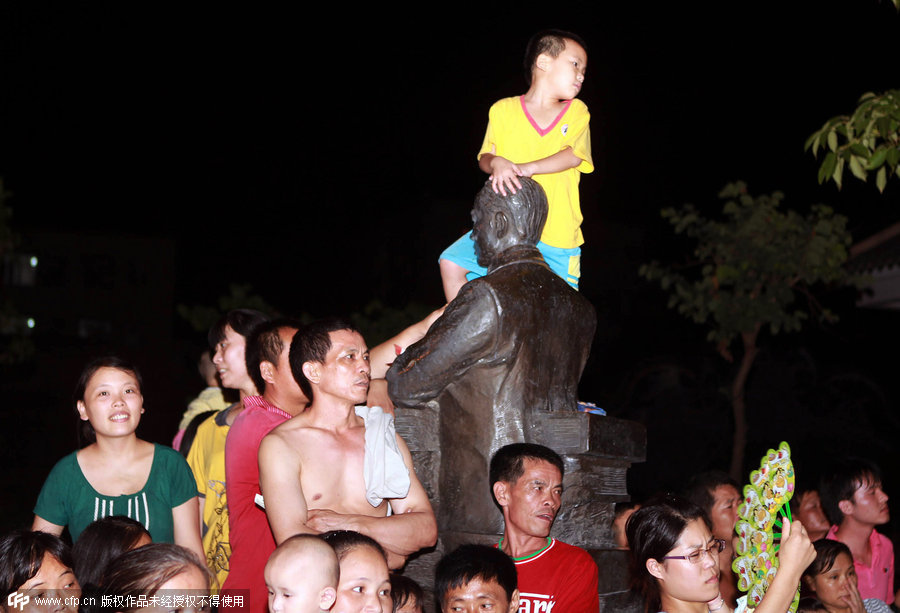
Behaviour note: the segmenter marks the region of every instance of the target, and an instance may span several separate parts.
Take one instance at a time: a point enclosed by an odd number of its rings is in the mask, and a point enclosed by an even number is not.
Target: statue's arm
[[[400,406],[415,407],[437,397],[445,387],[486,357],[493,355],[498,336],[498,306],[489,288],[482,284],[469,284],[464,285],[457,297],[446,308],[442,316],[431,327],[423,339],[411,346],[394,361],[386,376],[389,394],[394,403]]]

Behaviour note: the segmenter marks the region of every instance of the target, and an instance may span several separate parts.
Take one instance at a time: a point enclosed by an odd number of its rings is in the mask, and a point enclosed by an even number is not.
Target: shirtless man
[[[388,517],[388,499],[373,507],[367,499],[367,486],[364,477],[365,437],[366,428],[363,418],[356,414],[355,406],[366,402],[370,376],[369,354],[362,335],[345,321],[325,320],[308,325],[293,340],[290,351],[291,370],[311,404],[307,410],[276,428],[264,438],[259,451],[260,482],[270,526],[278,544],[297,533],[317,533],[342,529],[357,531],[373,538],[387,550],[390,568],[400,568],[410,554],[435,544],[437,536],[436,521],[428,498],[412,467],[411,454],[402,438],[395,434],[396,445],[409,476],[409,491],[404,497],[390,498],[391,513]]]

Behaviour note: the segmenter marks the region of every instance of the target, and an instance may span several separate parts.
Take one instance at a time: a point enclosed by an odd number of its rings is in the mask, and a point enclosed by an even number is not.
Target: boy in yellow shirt
[[[517,177],[531,177],[543,187],[548,199],[549,213],[538,248],[551,269],[577,290],[580,276],[581,214],[578,190],[580,175],[593,171],[590,146],[589,113],[585,104],[576,98],[583,84],[587,60],[584,44],[577,35],[559,30],[549,30],[534,35],[528,45],[525,58],[526,73],[529,77],[529,89],[523,96],[501,99],[491,107],[486,135],[478,156],[479,167],[489,175],[494,191],[505,195],[507,189],[514,193],[521,187]],[[487,269],[478,263],[470,233],[466,234],[443,252],[439,261],[444,291],[449,303],[466,281],[487,274]]]

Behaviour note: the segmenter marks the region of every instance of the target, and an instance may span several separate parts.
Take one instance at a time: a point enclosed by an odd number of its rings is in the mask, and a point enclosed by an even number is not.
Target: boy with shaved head
[[[318,613],[331,610],[336,598],[336,591],[339,579],[339,563],[333,548],[317,535],[300,534],[287,539],[274,550],[265,567],[264,574],[268,595],[269,613]]]

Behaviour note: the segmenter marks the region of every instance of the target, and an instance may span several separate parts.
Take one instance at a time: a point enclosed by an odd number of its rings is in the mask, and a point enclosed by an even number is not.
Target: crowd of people
[[[837,613],[888,613],[895,605],[893,548],[890,540],[875,528],[890,521],[888,498],[884,491],[879,467],[866,459],[846,457],[834,460],[817,482],[800,482],[790,501],[794,522],[784,521],[778,551],[779,569],[757,610],[762,613],[787,611],[799,591],[798,611]],[[680,495],[658,495],[641,504],[630,504],[617,511],[613,524],[626,527],[619,546],[631,549],[633,587],[644,596],[649,611],[684,612],[747,611],[747,596],[741,596],[733,567],[739,506],[744,501],[737,484],[728,474],[716,470],[695,475]],[[613,528],[618,537],[622,530]]]
[[[380,383],[394,356],[423,336],[439,311],[369,351],[360,332],[344,319],[325,319],[305,324],[240,308],[224,315],[210,330],[211,359],[220,382],[201,391],[203,412],[192,402],[183,421],[173,428],[176,448],[144,441],[135,435],[143,410],[142,379],[136,367],[115,356],[88,363],[76,385],[76,410],[83,421],[85,446],[61,459],[48,476],[35,505],[33,526],[0,538],[0,574],[8,604],[57,598],[60,610],[132,610],[149,600],[172,599],[171,609],[240,608],[262,613],[306,611],[425,611],[426,596],[420,585],[402,573],[407,556],[437,544],[437,522],[405,443],[393,428],[392,406]],[[437,565],[433,593],[441,610],[598,611],[599,568],[588,551],[549,536],[562,504],[564,461],[554,450],[538,445],[518,442],[498,449],[487,468],[493,498],[504,519],[503,535],[495,545],[468,544],[447,553]],[[849,459],[836,465],[814,488],[801,481],[791,501],[795,522],[784,524],[779,553],[780,569],[758,610],[785,612],[802,585],[801,611],[885,613],[894,602],[892,543],[875,529],[890,519],[879,467],[867,461]],[[618,548],[631,550],[633,585],[652,611],[726,611],[745,608],[731,566],[741,493],[738,484],[723,472],[711,471],[695,475],[679,495],[656,496],[642,503],[619,504],[608,530]],[[221,402],[230,389],[236,395],[233,403]]]
[[[0,565],[27,569],[5,581],[8,596],[44,587],[46,593],[95,606],[116,596],[150,598],[182,589],[200,590],[214,602],[260,611],[300,611],[292,607],[308,601],[323,610],[344,611],[394,610],[413,611],[424,610],[423,589],[401,572],[408,556],[437,543],[437,524],[428,498],[417,477],[407,445],[394,429],[390,401],[379,384],[395,354],[423,336],[439,311],[371,350],[355,327],[342,319],[323,319],[305,325],[241,308],[224,315],[209,331],[212,358],[223,389],[238,393],[231,405],[214,400],[213,385],[200,392],[206,406],[220,407],[198,413],[192,401],[173,441],[179,449],[143,441],[135,435],[143,412],[142,379],[138,368],[117,357],[98,358],[86,366],[76,386],[76,408],[89,443],[56,463],[38,496],[31,530],[10,534],[0,554]],[[598,602],[598,570],[589,553],[548,536],[562,502],[563,458],[546,447],[521,443],[503,447],[493,456],[489,469],[494,496],[506,524],[496,549],[509,559],[521,583],[517,598],[548,609],[595,610]],[[163,561],[145,561],[128,576],[135,553],[149,547],[162,559],[179,558],[171,573],[146,578],[144,566],[163,568]]]

